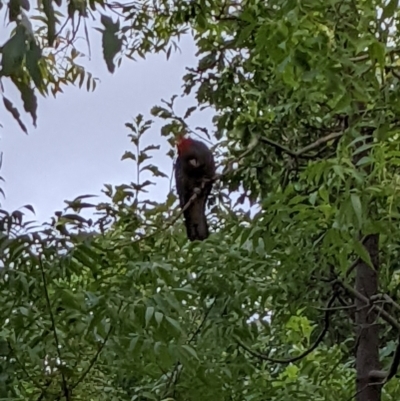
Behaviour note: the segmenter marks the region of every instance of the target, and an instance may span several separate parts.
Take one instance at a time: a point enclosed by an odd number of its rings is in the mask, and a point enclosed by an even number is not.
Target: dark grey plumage
[[[202,142],[189,138],[181,138],[177,145],[178,149],[178,157],[175,166],[175,180],[181,208],[185,207],[197,189],[200,190],[196,198],[183,213],[188,238],[192,241],[206,239],[209,235],[208,225],[205,213],[206,202],[212,188],[212,183],[205,180],[211,180],[215,175],[215,164],[213,155],[209,148]]]

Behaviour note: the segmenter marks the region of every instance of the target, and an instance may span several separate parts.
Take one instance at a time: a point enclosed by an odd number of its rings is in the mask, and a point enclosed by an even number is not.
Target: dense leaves
[[[179,36],[190,29],[198,47],[199,63],[184,75],[184,95],[195,93],[198,104],[189,108],[184,116],[176,115],[173,99],[151,109],[154,117],[166,120],[161,133],[173,146],[175,135],[183,130],[211,138],[205,127],[190,128],[189,115],[211,105],[215,110],[215,154],[221,166],[209,215],[213,233],[206,242],[187,243],[173,192],[160,204],[146,199],[146,187],[167,176],[149,161],[151,154],[160,150],[157,144],[143,149],[141,141],[153,124],[140,115],[126,126],[133,146],[121,158],[136,164],[138,181],[104,188],[108,201],[97,205],[89,195],[76,198],[47,225],[35,228],[22,211],[2,212],[0,228],[1,302],[0,370],[1,397],[10,399],[155,400],[284,400],[288,399],[349,400],[355,396],[354,356],[359,340],[354,333],[354,265],[360,260],[375,269],[364,241],[369,234],[379,235],[379,294],[362,307],[378,311],[382,367],[389,368],[397,345],[399,305],[395,302],[399,292],[398,260],[400,237],[398,228],[399,102],[398,14],[397,1],[286,1],[144,2],[68,1],[45,1],[28,17],[29,3],[13,0],[7,3],[9,20],[16,28],[2,47],[1,79],[11,79],[21,93],[24,108],[36,122],[36,94],[59,93],[63,84],[79,82],[80,87],[88,74],[74,61],[78,51],[71,39],[63,36],[63,24],[74,26],[92,14],[101,27],[104,60],[111,73],[125,56],[132,59],[163,50],[169,58]],[[396,379],[383,386],[384,399],[393,401],[400,390]],[[4,104],[23,128],[20,113],[3,94]],[[64,54],[60,59],[57,47],[62,46]],[[94,212],[87,219],[85,210]]]

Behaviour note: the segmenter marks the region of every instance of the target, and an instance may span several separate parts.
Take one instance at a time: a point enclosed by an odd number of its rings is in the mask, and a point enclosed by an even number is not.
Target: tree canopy
[[[107,202],[98,203],[88,194],[73,200],[47,224],[36,228],[23,211],[0,211],[1,316],[0,353],[0,398],[10,400],[156,400],[160,401],[233,400],[381,400],[396,400],[400,387],[394,378],[400,358],[398,342],[400,330],[398,257],[400,250],[398,176],[400,153],[400,59],[398,1],[327,0],[159,1],[118,2],[102,0],[40,0],[35,6],[25,0],[0,1],[13,30],[1,49],[0,80],[12,82],[20,92],[24,112],[2,91],[4,107],[26,132],[25,117],[37,118],[37,96],[57,95],[69,83],[95,90],[96,80],[76,60],[84,50],[76,45],[77,36],[97,28],[102,35],[103,57],[109,71],[116,74],[119,63],[161,51],[168,56],[179,47],[179,37],[192,34],[198,49],[198,66],[186,68],[181,95],[195,93],[197,104],[178,116],[174,108],[175,96],[151,109],[152,116],[166,121],[160,134],[169,139],[171,160],[176,135],[184,131],[212,142],[219,168],[208,216],[213,231],[207,241],[188,243],[173,188],[162,204],[146,199],[145,190],[152,183],[147,174],[170,180],[150,159],[159,149],[158,143],[144,148],[141,141],[153,124],[141,114],[126,124],[132,147],[121,157],[137,165],[137,181],[116,186],[104,186]],[[215,111],[213,132],[187,124],[189,116],[210,107]],[[371,373],[382,369],[390,374],[376,377]],[[94,218],[83,217],[84,210],[93,210]],[[87,40],[87,52],[94,51]]]

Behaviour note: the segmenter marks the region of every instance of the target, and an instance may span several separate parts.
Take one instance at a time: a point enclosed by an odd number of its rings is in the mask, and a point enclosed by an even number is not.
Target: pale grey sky
[[[90,36],[92,51],[92,60],[80,62],[100,80],[95,91],[89,93],[83,88],[68,87],[56,97],[39,98],[38,120],[37,129],[30,125],[30,116],[22,115],[30,131],[27,137],[10,115],[1,108],[0,149],[3,153],[3,165],[0,174],[7,182],[0,184],[6,194],[6,199],[0,199],[0,207],[10,211],[29,203],[35,208],[37,221],[48,220],[55,210],[61,210],[65,205],[63,200],[70,200],[82,194],[99,194],[104,183],[115,184],[128,183],[135,180],[135,171],[133,162],[120,160],[122,155],[129,147],[128,130],[124,125],[139,113],[156,121],[146,137],[145,144],[154,143],[162,145],[162,150],[156,153],[154,163],[161,167],[162,171],[170,175],[172,170],[172,162],[165,154],[168,149],[165,139],[160,134],[161,121],[155,120],[150,114],[150,109],[162,99],[169,100],[173,94],[181,94],[182,77],[185,73],[185,67],[196,65],[195,46],[191,36],[184,37],[180,42],[181,53],[177,52],[167,61],[165,55],[149,55],[146,60],[133,62],[126,59],[113,75],[108,72],[103,59],[99,32],[91,30]],[[188,121],[193,128],[199,125],[211,128],[212,111],[205,111],[194,115]],[[164,179],[151,188],[149,197],[162,201],[169,187],[169,181]],[[6,95],[23,111],[18,93],[10,85],[6,85]],[[182,116],[186,108],[195,104],[195,97],[175,100]],[[4,43],[5,37],[0,34],[0,44]]]

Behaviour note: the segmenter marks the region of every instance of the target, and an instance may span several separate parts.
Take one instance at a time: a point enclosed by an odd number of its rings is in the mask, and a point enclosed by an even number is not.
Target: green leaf
[[[155,310],[155,308],[151,306],[149,307],[147,307],[145,315],[146,328],[147,327],[150,321],[154,314]]]
[[[82,309],[83,298],[81,294],[78,294],[74,293],[68,289],[63,289],[58,291],[62,300],[63,305],[71,309],[80,310]]]
[[[71,19],[74,18],[74,15],[76,11],[80,17],[87,17],[87,11],[86,6],[87,8],[87,4],[85,1],[79,0],[70,0],[68,4],[68,14]],[[57,0],[60,1],[62,0]]]
[[[168,316],[165,316],[166,320],[170,323],[171,326],[179,332],[181,332],[181,328],[179,322],[176,320]]]
[[[158,399],[155,395],[147,391],[143,391],[142,393],[141,391],[141,395],[143,398],[157,401]]]
[[[385,46],[381,42],[375,41],[369,46],[369,50],[370,56],[372,59],[377,61],[381,68],[385,68],[385,55],[386,51]]]
[[[7,110],[11,113],[14,118],[18,123],[23,131],[27,134],[28,134],[27,128],[26,127],[22,121],[20,117],[20,113],[19,112],[14,106],[11,101],[4,96],[3,97],[3,102]]]
[[[394,16],[395,12],[398,8],[399,4],[399,0],[391,0],[383,7],[382,16],[382,20],[385,19],[390,18]]]
[[[48,44],[51,48],[53,46],[54,40],[56,36],[56,24],[57,20],[56,19],[52,2],[52,0],[42,0],[43,9],[45,14],[47,18],[47,36]]]
[[[130,352],[134,351],[138,342],[139,338],[139,336],[134,336],[131,340],[129,344],[129,350]]]
[[[28,83],[27,85],[24,81],[13,79],[12,80],[20,92],[24,107],[25,111],[31,114],[34,126],[36,126],[37,118],[37,99],[33,90]]]
[[[29,47],[26,52],[26,66],[31,77],[36,86],[39,90],[43,90],[43,79],[41,71],[39,67],[39,63],[42,58],[42,52],[40,48],[37,44],[35,40],[31,40],[29,43]]]
[[[181,287],[179,288],[173,288],[173,291],[176,293],[186,294],[196,296],[198,295],[196,291],[189,287]]]
[[[20,69],[23,60],[26,52],[25,35],[25,30],[21,25],[16,28],[15,34],[3,45],[1,53],[2,53],[1,66],[1,75],[6,76],[10,76]]]
[[[118,21],[114,23],[110,17],[102,14],[101,18],[101,22],[105,28],[101,32],[103,33],[102,38],[103,51],[103,55],[107,65],[109,72],[113,73],[115,69],[114,58],[121,50],[122,46],[122,40],[117,35],[119,28],[119,23]]]
[[[131,159],[132,160],[136,161],[136,155],[129,151],[126,151],[121,158],[121,160]]]
[[[30,211],[34,214],[35,214],[35,211],[32,205],[27,204],[27,205],[22,206],[22,208],[28,209]]]
[[[173,114],[165,108],[157,106],[154,106],[151,110],[151,114],[154,116],[159,117],[165,119],[172,118],[173,116]]]
[[[151,172],[154,177],[161,177],[168,178],[168,175],[160,171],[160,170],[157,166],[153,165],[146,165],[140,169],[141,172],[147,170]]]
[[[189,118],[192,113],[197,109],[197,106],[191,106],[193,107],[189,107],[186,111],[184,116],[184,120],[185,119]]]
[[[369,253],[360,241],[355,240],[353,243],[354,250],[359,257],[370,267],[373,269],[374,269]]]
[[[158,325],[160,325],[163,319],[163,315],[164,316],[161,312],[156,311],[154,315],[155,317],[155,319]]]
[[[346,92],[339,98],[334,108],[334,110],[338,113],[347,111],[351,101],[351,96]]]
[[[196,359],[199,360],[199,358],[196,352],[191,346],[187,345],[182,345],[181,348],[183,349],[192,356]]]
[[[362,205],[360,199],[360,197],[356,194],[351,194],[351,202],[354,212],[356,215],[358,222],[359,228],[363,227],[362,226],[363,221],[362,220]]]

